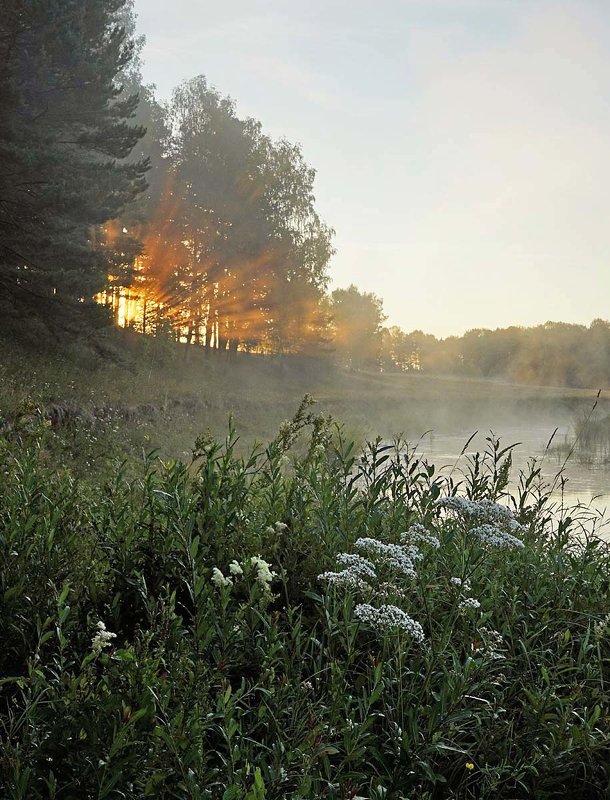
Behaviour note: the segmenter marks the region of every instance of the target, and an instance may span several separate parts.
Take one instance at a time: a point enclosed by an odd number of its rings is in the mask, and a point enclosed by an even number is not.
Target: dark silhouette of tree
[[[126,0],[5,0],[0,20],[0,301],[9,313],[43,318],[49,326],[60,327],[82,319],[84,310],[93,310],[92,296],[103,286],[106,274],[132,258],[136,246],[122,235],[108,238],[101,234],[99,226],[118,215],[145,187],[146,160],[127,160],[144,129],[132,123],[138,97],[123,94],[120,78],[132,61],[134,48],[119,20]]]

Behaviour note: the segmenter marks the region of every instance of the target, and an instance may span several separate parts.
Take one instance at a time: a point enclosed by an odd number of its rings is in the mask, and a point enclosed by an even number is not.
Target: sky
[[[239,116],[257,118],[268,134],[300,143],[307,162],[316,168],[316,206],[323,219],[335,229],[336,253],[330,267],[333,288],[353,284],[382,298],[388,324],[448,336],[471,329],[540,324],[548,320],[589,324],[595,317],[610,318],[610,3],[605,0],[312,0],[172,0],[135,0],[139,29],[148,39],[143,52],[145,80],[156,84],[159,98],[166,99],[178,83],[201,73],[222,93],[235,99]]]

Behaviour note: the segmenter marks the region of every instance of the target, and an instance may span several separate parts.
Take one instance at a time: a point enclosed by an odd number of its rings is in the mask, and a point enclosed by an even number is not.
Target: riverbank
[[[218,437],[226,432],[230,414],[241,433],[240,447],[273,437],[282,421],[291,417],[306,392],[316,397],[318,411],[334,416],[359,441],[378,435],[388,438],[400,433],[414,440],[427,430],[467,437],[475,430],[494,430],[501,434],[518,423],[564,425],[591,406],[596,391],[550,387],[521,386],[493,381],[410,374],[386,374],[348,371],[337,368],[329,359],[260,356],[245,354],[206,354],[198,349],[147,340],[123,331],[113,343],[112,357],[99,358],[89,349],[75,348],[57,353],[20,348],[10,341],[2,343],[0,362],[0,413],[7,424],[21,424],[14,418],[20,415],[25,419],[38,408],[49,420],[53,429],[87,438],[88,460],[101,458],[103,449],[141,454],[142,450],[157,450],[165,456],[187,458],[196,437],[208,431]],[[601,404],[610,412],[610,404],[602,397]]]

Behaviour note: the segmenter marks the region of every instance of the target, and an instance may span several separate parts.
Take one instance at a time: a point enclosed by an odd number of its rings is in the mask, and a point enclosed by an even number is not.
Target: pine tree
[[[127,0],[5,0],[0,18],[0,302],[5,310],[30,318],[37,315],[53,328],[72,327],[103,285],[107,272],[129,260],[127,250],[135,245],[120,238],[116,241],[102,240],[98,226],[115,217],[145,188],[146,161],[127,159],[145,129],[132,123],[138,96],[125,96],[120,81],[133,58],[133,47],[121,22]]]

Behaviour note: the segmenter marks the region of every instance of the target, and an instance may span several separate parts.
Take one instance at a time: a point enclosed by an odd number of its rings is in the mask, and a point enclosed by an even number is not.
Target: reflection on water
[[[544,478],[551,484],[562,467],[570,449],[570,435],[567,429],[559,429],[553,438],[551,447],[546,449],[556,427],[538,425],[533,427],[513,427],[493,432],[501,438],[502,447],[514,443],[520,443],[513,451],[513,462],[512,477],[515,482],[520,470],[526,468],[531,457],[537,457]],[[562,499],[566,508],[578,504],[591,505],[600,511],[610,508],[610,465],[607,458],[589,453],[586,457],[575,451],[568,460],[563,471],[563,494],[559,480],[552,496],[558,501]],[[422,437],[417,447],[418,451],[427,457],[428,461],[444,472],[453,468],[469,438],[468,434],[445,434],[430,431]],[[489,431],[477,433],[468,446],[465,454],[460,461],[463,469],[466,465],[465,458],[470,454],[484,451],[487,445],[486,438],[490,435]]]

